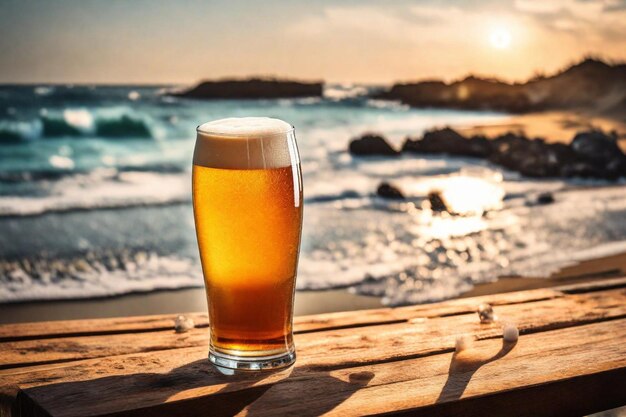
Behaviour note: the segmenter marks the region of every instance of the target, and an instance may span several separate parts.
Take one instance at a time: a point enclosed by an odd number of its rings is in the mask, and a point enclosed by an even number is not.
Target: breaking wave
[[[199,267],[193,260],[172,256],[164,256],[151,251],[137,250],[123,250],[113,251],[109,250],[84,253],[74,257],[48,259],[43,257],[18,259],[10,261],[0,261],[0,303],[7,303],[40,300],[108,297],[137,292],[148,292],[157,290],[201,287],[203,283]]]
[[[109,139],[127,138],[138,139],[150,139],[155,137],[152,127],[153,123],[145,116],[131,113],[101,114],[83,109],[67,109],[59,114],[45,112],[35,119],[29,122],[8,120],[0,120],[0,144],[12,144],[32,140],[52,138],[91,138],[95,137]]]

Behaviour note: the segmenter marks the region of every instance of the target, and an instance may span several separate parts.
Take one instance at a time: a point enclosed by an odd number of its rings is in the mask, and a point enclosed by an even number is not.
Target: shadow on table
[[[282,414],[295,411],[300,416],[314,416],[330,411],[368,383],[375,375],[370,372],[357,372],[350,374],[346,382],[327,373],[299,368],[267,373],[246,373],[230,376],[221,375],[207,360],[198,360],[164,373],[144,373],[110,376],[78,382],[54,383],[29,389],[20,395],[18,405],[25,409],[35,410],[43,414],[104,414],[111,413],[117,416],[231,416],[246,410],[248,417],[268,413]],[[307,398],[324,398],[318,402],[306,401]]]
[[[504,357],[511,351],[517,342],[507,342],[503,340],[502,346],[496,354],[487,357],[479,351],[475,349],[469,349],[459,353],[455,352],[452,357],[446,382],[436,401],[437,403],[453,401],[460,399],[474,374],[480,367]]]

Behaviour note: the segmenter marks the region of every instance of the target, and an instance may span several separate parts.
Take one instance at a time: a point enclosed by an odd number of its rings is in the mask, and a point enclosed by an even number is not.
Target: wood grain
[[[177,315],[151,315],[145,316],[76,320],[62,320],[50,322],[21,323],[0,325],[0,342],[26,340],[38,340],[55,337],[69,337],[93,335],[105,335],[125,333],[137,333],[162,330],[174,330],[174,321]],[[193,319],[196,327],[208,327],[208,315],[204,313],[182,313]]]
[[[426,305],[299,317],[294,320],[299,359],[294,369],[269,375],[225,377],[215,371],[206,361],[208,320],[205,314],[192,315],[200,327],[179,335],[173,331],[173,315],[40,323],[0,326],[0,381],[0,417],[15,415],[178,415],[260,415],[287,414],[316,415],[320,412],[342,415],[389,412],[428,415],[576,415],[626,404],[623,342],[626,338],[626,277],[564,287],[476,297]],[[515,321],[523,334],[517,346],[501,354],[501,323]],[[479,338],[472,358],[452,354],[456,335],[471,334]],[[492,303],[500,320],[493,324],[480,324],[474,311],[480,302]]]
[[[495,305],[512,304],[558,297],[562,295],[559,291],[548,289],[535,290],[477,297],[423,305],[394,308],[387,308],[367,310],[366,314],[362,311],[351,311],[294,317],[294,332],[299,333],[321,330],[405,321],[417,314],[432,317],[467,313],[473,310],[478,303],[485,302]],[[0,326],[0,342],[27,340],[39,340],[47,338],[118,334],[123,333],[138,333],[173,329],[176,315],[152,315],[135,317],[59,321],[9,324]],[[183,313],[194,320],[196,327],[208,327],[208,317],[206,313]]]
[[[566,410],[573,413],[595,411],[599,408],[612,406],[622,401],[626,380],[626,319],[524,335],[515,346],[504,346],[501,340],[491,339],[477,342],[473,349],[458,355],[447,353],[402,361],[361,366],[327,372],[300,372],[298,366],[288,377],[259,379],[251,377],[215,386],[201,376],[212,374],[208,364],[196,364],[183,370],[157,374],[134,374],[123,376],[108,376],[80,383],[72,382],[23,389],[20,401],[23,407],[40,407],[55,416],[109,415],[116,412],[125,415],[198,415],[210,410],[212,415],[227,415],[234,411],[247,415],[318,415],[322,414],[346,416],[395,412],[414,412],[422,408],[447,406],[446,414],[476,415],[478,411],[485,412],[486,406],[468,405],[467,401],[487,395],[494,398],[503,397],[506,407],[491,410],[491,415],[550,415],[564,410],[538,389],[533,392],[533,401],[523,394],[513,404],[514,394],[540,386],[583,386],[606,379],[617,386],[602,386],[609,390],[598,396],[568,397]],[[597,388],[589,387],[591,393],[597,394]]]
[[[564,327],[576,322],[580,324],[603,319],[626,317],[626,288],[607,291],[570,295],[552,299],[515,304],[502,304],[494,308],[500,320],[490,325],[481,324],[474,312],[429,318],[428,311],[415,311],[412,317],[404,313],[405,321],[385,325],[367,326],[321,331],[296,335],[298,350],[309,366],[328,367],[351,365],[371,361],[374,354],[382,362],[419,354],[427,354],[452,349],[456,335],[470,332],[481,338],[495,337],[501,333],[501,321],[514,321],[519,327],[521,332],[525,332]],[[179,334],[171,330],[144,333],[140,336],[130,333],[89,336],[54,338],[0,343],[0,369],[137,353],[195,347],[208,347],[208,332],[206,327]],[[475,305],[467,310],[475,310]]]
[[[597,289],[617,288],[626,286],[626,277],[609,279],[558,287],[489,295],[414,306],[367,310],[367,315],[360,311],[351,311],[294,317],[294,332],[299,333],[328,329],[400,322],[417,315],[428,317],[461,314],[473,311],[476,305],[485,302],[495,305],[512,304],[555,298],[561,296],[563,292],[588,292]],[[175,315],[151,315],[147,316],[44,322],[8,324],[0,326],[0,342],[59,337],[147,332],[173,329]],[[197,327],[208,327],[208,318],[206,313],[183,313],[193,319]]]

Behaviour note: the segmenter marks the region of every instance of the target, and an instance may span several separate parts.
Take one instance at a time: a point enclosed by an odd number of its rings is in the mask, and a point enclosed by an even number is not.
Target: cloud
[[[619,6],[624,4],[624,0],[553,0],[549,1],[533,0],[515,0],[514,5],[517,10],[524,12],[536,14],[549,14],[566,13],[579,18],[597,18],[605,11],[619,8]]]
[[[323,9],[321,14],[307,17],[300,19],[289,29],[291,33],[313,37],[325,35],[334,32],[338,32],[358,34],[373,34],[378,38],[397,41],[407,41],[415,38],[422,29],[420,26],[436,23],[437,16],[423,16],[420,20],[419,16],[402,15],[390,9],[382,10],[376,7],[367,6],[347,7],[336,6]]]
[[[589,53],[593,53],[617,60],[626,58],[626,11],[617,9],[618,1],[560,0],[547,1],[531,0],[502,0],[479,2],[450,0],[433,2],[428,0],[418,3],[363,3],[323,6],[292,22],[287,29],[293,43],[318,47],[313,64],[324,68],[338,66],[351,79],[358,77],[356,67],[364,74],[368,71],[376,71],[380,78],[412,79],[437,76],[453,79],[468,73],[505,77],[510,80],[523,80],[539,69],[550,72]],[[496,50],[489,41],[497,31],[507,34],[511,41],[510,47]]]
[[[355,37],[362,36],[373,39],[405,44],[445,44],[463,42],[485,30],[485,26],[497,21],[514,20],[514,16],[498,16],[494,19],[491,12],[480,10],[462,9],[454,6],[422,4],[403,7],[349,6],[336,6],[324,8],[319,14],[300,19],[289,28],[290,33],[310,38],[333,37],[337,40],[341,37],[351,36]]]
[[[525,12],[535,14],[553,14],[558,12],[563,6],[560,1],[549,1],[527,0],[516,0],[514,3],[516,9]]]
[[[457,38],[461,41],[468,36],[476,35],[486,26],[517,26],[521,31],[524,27],[531,31],[535,25],[538,29],[556,32],[579,38],[586,37],[600,41],[614,41],[626,36],[626,0],[511,0],[507,2],[487,3],[460,3],[453,0],[444,2],[413,4],[401,4],[341,6],[332,6],[324,8],[319,13],[305,17],[294,22],[291,32],[300,35],[305,35],[310,38],[337,34],[358,36],[359,34],[373,38],[405,43],[420,43],[420,39],[433,38],[440,42]]]
[[[532,0],[514,0],[514,7],[519,11],[535,19],[538,24],[548,30],[566,32],[581,39],[588,37],[600,41],[610,42],[617,40],[623,41],[626,36],[626,0],[554,0],[550,1]]]
[[[601,2],[603,5],[603,10],[606,12],[612,12],[621,11],[626,9],[626,0],[606,0]],[[582,2],[593,1],[598,1],[596,0],[577,0]]]

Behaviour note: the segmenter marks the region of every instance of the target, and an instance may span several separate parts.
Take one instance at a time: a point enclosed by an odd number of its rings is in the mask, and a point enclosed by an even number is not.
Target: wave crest
[[[44,111],[40,117],[29,122],[8,120],[0,120],[0,144],[13,144],[30,140],[54,138],[96,138],[115,139],[119,138],[142,139],[151,139],[155,137],[151,126],[152,124],[148,117],[131,113],[101,114],[82,109],[68,109],[59,114],[50,114]]]

